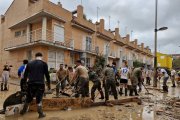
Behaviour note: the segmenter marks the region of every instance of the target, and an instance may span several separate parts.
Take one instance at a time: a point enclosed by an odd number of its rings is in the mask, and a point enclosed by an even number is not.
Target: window
[[[21,36],[21,31],[16,31],[15,33],[15,37],[17,37]]]
[[[48,68],[52,68],[59,69],[59,65],[62,64],[64,64],[64,51],[49,51],[48,54]]]
[[[54,25],[54,41],[63,42],[64,42],[64,33],[65,35],[64,31],[64,27],[58,26],[59,25]]]
[[[91,49],[92,45],[92,41],[91,37],[86,37],[86,49],[87,51],[91,51],[92,47]]]

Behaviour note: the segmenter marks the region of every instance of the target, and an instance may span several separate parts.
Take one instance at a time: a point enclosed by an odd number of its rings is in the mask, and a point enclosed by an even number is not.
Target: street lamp
[[[114,39],[113,41],[109,41],[109,42],[106,46],[106,60],[105,58],[106,62],[106,66],[108,63],[109,52],[110,50],[109,51],[110,48],[110,44],[111,42],[115,43],[116,41]]]
[[[154,42],[155,47],[154,54],[154,73],[153,86],[156,87],[157,87],[157,32],[160,31],[166,30],[169,28],[167,27],[162,27],[158,29],[157,26],[157,15],[158,11],[157,13],[158,8],[157,10],[158,6],[158,0],[156,0],[155,5],[155,30],[154,28],[155,36],[155,42],[154,40],[155,44]]]

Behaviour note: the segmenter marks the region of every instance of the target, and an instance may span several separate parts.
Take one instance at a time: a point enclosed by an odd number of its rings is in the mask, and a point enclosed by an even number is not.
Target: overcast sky
[[[144,42],[146,47],[147,46],[151,46],[150,47],[154,52],[154,38],[155,6],[155,0],[82,0],[82,4],[84,7],[84,11],[88,19],[92,19],[94,23],[97,19],[97,7],[99,7],[99,19],[104,18],[105,19],[106,29],[109,29],[109,15],[110,17],[110,27],[113,31],[115,27],[118,27],[118,21],[120,22],[119,26],[120,28],[120,32],[121,36],[125,36],[126,32],[130,34],[132,39],[138,38],[138,43]],[[159,4],[158,5],[158,28],[165,26],[169,29],[165,31],[159,31],[158,34],[158,51],[162,52],[163,53],[169,54],[176,53],[174,54],[180,53],[180,0],[158,0]],[[77,5],[81,4],[81,0],[55,0],[50,0],[55,3],[59,1],[63,4],[63,7],[71,11],[75,10]],[[7,9],[13,0],[0,0],[0,14],[4,14],[4,13]]]

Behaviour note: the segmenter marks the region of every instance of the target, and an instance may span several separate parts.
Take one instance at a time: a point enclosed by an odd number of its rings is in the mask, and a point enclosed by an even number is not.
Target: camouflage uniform
[[[130,90],[130,96],[132,96],[134,90],[136,96],[137,94],[138,96],[137,89],[137,85],[140,84],[141,84],[141,79],[140,81],[142,73],[141,68],[135,68],[132,72],[131,76],[131,80],[132,86],[131,85],[132,88]]]
[[[104,99],[104,94],[102,90],[101,85],[100,76],[99,76],[95,73],[97,72],[91,71],[89,73],[89,81],[90,79],[93,83],[93,85],[91,89],[91,98],[94,102],[95,96],[95,92],[97,88],[99,92],[101,96],[100,100],[101,99]]]
[[[105,99],[106,101],[109,100],[109,89],[111,88],[113,95],[114,95],[114,99],[118,99],[116,88],[115,75],[113,69],[113,68],[108,67],[104,70],[105,82]]]
[[[63,69],[59,69],[56,74],[58,79],[57,83],[58,83],[56,86],[56,96],[59,96],[59,92],[60,86],[62,91],[65,89],[66,85],[67,71],[68,70]]]

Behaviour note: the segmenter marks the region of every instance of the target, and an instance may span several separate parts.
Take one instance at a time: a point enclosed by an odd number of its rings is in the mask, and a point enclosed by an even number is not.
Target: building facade
[[[17,69],[22,63],[23,59],[33,60],[36,52],[42,52],[44,57],[43,58],[48,64],[49,68],[54,68],[58,69],[60,63],[64,64],[73,65],[77,59],[84,59],[86,66],[93,66],[96,55],[101,54],[106,57],[107,64],[112,62],[112,61],[116,62],[118,66],[122,66],[122,60],[127,60],[131,67],[134,60],[136,60],[151,65],[153,60],[153,56],[149,47],[144,47],[144,43],[138,44],[138,40],[130,41],[130,37],[128,34],[123,38],[119,33],[119,28],[115,28],[114,31],[104,29],[105,20],[101,18],[100,22],[93,23],[85,18],[83,10],[83,6],[79,5],[75,11],[69,11],[63,8],[61,3],[55,4],[47,0],[14,0],[4,15],[1,15],[0,22],[0,48],[1,52],[0,59],[0,65],[1,71],[4,64],[8,63],[13,65],[12,74],[17,74]]]

